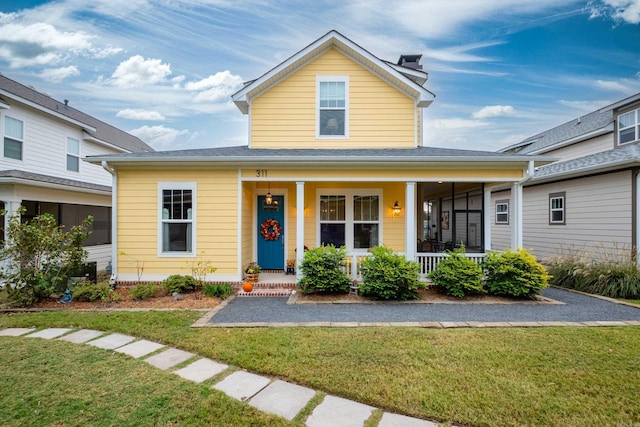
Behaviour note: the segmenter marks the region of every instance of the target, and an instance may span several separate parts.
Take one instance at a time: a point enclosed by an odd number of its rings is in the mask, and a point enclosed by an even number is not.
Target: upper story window
[[[618,116],[618,143],[622,144],[635,141],[640,140],[640,109],[636,109],[636,110],[625,113]]]
[[[566,195],[563,191],[562,193],[554,193],[549,195],[549,224],[565,224],[565,199]]]
[[[79,172],[80,152],[80,144],[79,140],[74,138],[68,137],[67,140],[67,146],[66,167],[68,171]]]
[[[348,77],[344,76],[319,76],[317,79],[317,137],[329,139],[336,138],[344,138],[348,137]]]
[[[24,126],[22,121],[5,115],[4,120],[4,142],[3,153],[4,157],[18,160],[22,160],[23,156]]]
[[[495,213],[496,211],[495,222],[497,224],[509,224],[509,204],[508,200],[501,200],[496,202],[495,209],[496,207]]]
[[[195,252],[195,183],[159,183],[160,212],[159,227],[159,238],[160,244],[159,255],[182,256],[192,256]]]

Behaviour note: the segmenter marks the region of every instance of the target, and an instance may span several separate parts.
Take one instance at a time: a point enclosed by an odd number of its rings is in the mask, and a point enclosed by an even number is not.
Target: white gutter
[[[114,169],[108,165],[107,161],[102,161],[102,167],[112,175],[112,249],[112,273],[108,283],[112,286],[115,286],[117,275],[117,175]]]

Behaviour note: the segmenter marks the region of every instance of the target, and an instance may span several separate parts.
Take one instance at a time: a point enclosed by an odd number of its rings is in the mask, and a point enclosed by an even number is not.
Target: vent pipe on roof
[[[419,55],[401,55],[396,65],[398,65],[409,68],[420,70],[424,67],[420,64],[421,54]]]

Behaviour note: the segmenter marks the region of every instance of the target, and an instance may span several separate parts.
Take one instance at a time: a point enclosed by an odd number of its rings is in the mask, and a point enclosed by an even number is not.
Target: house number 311
[[[259,170],[256,170],[256,177],[267,177],[268,175],[268,170],[261,169],[257,169]]]

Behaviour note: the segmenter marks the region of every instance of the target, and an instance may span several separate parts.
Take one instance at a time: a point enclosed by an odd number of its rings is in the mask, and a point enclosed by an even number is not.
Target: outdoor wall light
[[[271,206],[273,202],[273,197],[271,193],[270,192],[270,183],[268,183],[268,191],[265,197],[265,203],[267,206]]]
[[[401,211],[401,207],[399,206],[398,201],[395,201],[395,202],[392,209],[393,209],[393,215],[397,217],[398,216],[399,216]]]

